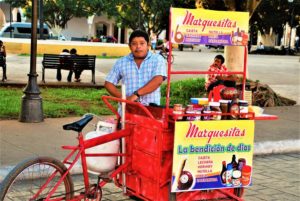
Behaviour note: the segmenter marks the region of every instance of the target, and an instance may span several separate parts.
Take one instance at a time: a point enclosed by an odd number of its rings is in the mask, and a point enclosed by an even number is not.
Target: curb
[[[300,140],[296,139],[297,140],[292,140],[274,141],[270,141],[254,143],[254,156],[266,155],[275,154],[279,154],[296,153],[300,152]],[[0,182],[2,182],[5,177],[14,167],[15,166],[3,166],[1,167],[0,168]],[[71,171],[72,176],[73,175],[80,174],[82,173],[81,165],[78,161],[74,166]]]

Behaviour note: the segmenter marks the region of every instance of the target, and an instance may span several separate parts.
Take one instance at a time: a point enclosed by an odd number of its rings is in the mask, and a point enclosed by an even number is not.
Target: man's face
[[[130,49],[133,54],[134,58],[140,59],[144,59],[146,57],[148,50],[148,46],[147,41],[143,38],[145,37],[137,37],[133,38],[133,39],[129,45]]]
[[[220,68],[222,64],[222,63],[221,59],[215,58],[214,61],[213,65],[216,67]]]

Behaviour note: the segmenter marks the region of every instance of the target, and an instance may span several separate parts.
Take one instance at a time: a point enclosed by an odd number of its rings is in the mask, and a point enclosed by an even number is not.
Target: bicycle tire
[[[35,200],[44,200],[47,196],[51,189],[66,171],[67,169],[63,163],[58,160],[51,157],[35,157],[23,161],[10,171],[1,184],[0,189],[0,200],[3,201],[13,200],[15,201],[20,200],[25,201],[32,200],[31,197],[40,189],[41,185],[43,185],[45,180],[50,176],[51,172],[56,170],[60,173],[51,180],[48,185]],[[74,194],[74,188],[72,179],[69,172],[52,197],[57,196],[62,196],[66,200],[71,199]]]

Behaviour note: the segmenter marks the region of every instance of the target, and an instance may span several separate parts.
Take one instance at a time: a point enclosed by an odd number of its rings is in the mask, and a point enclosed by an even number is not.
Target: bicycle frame
[[[79,132],[77,138],[80,143],[76,146],[62,146],[62,148],[68,150],[72,150],[63,161],[64,164],[69,166],[64,174],[49,193],[45,201],[58,201],[64,198],[59,198],[51,199],[51,197],[57,189],[59,185],[63,182],[64,178],[69,174],[71,170],[79,159],[81,157],[81,162],[84,181],[85,194],[75,195],[70,201],[78,201],[85,198],[88,192],[90,184],[89,179],[87,166],[86,157],[100,157],[111,156],[126,157],[129,155],[118,153],[108,153],[86,154],[85,151],[87,149],[99,145],[115,140],[125,137],[129,137],[131,132],[131,128],[127,127],[126,129],[121,130],[105,135],[91,139],[87,140],[83,140],[83,132]],[[128,166],[129,162],[125,162],[108,175],[110,179],[114,178]],[[55,176],[57,172],[54,172],[37,193],[33,198],[34,199],[44,190],[47,185]],[[102,188],[107,182],[102,180],[98,185]],[[68,161],[73,157],[75,158],[71,161]]]

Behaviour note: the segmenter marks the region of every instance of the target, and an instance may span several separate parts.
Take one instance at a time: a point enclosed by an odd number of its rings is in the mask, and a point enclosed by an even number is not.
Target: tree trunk
[[[225,46],[224,52],[225,58],[225,65],[228,69],[228,71],[243,71],[244,67],[244,59],[248,59],[246,58],[244,58],[244,54],[245,48],[244,46]],[[248,69],[247,67],[246,75],[247,79],[249,77],[248,73]],[[243,77],[240,75],[238,75],[238,77]],[[247,53],[246,56],[248,55]]]

